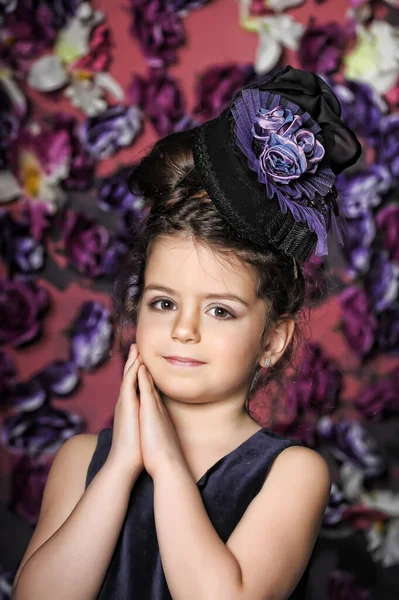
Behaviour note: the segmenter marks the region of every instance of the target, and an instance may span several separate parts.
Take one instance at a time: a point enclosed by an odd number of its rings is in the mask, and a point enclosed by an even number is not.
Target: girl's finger
[[[129,353],[125,364],[124,369],[123,375],[125,375],[127,371],[137,357],[138,355],[137,345],[133,343],[130,347]]]
[[[139,368],[142,363],[140,357],[137,357],[136,360],[131,363],[126,372],[123,378],[121,385],[121,393],[123,393],[131,391],[133,386],[135,392],[135,385],[137,378],[137,373]]]

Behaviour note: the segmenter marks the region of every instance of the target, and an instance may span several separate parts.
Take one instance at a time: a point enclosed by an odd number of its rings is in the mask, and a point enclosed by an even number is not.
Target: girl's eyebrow
[[[211,293],[203,296],[204,298],[209,299],[226,299],[242,303],[249,308],[249,304],[239,296],[234,294],[225,294]],[[144,293],[148,291],[153,290],[162,291],[170,294],[174,294],[178,293],[171,288],[154,283],[146,286],[144,290]]]

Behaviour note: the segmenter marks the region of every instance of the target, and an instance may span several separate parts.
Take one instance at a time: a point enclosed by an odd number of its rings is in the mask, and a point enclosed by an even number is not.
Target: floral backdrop
[[[287,373],[285,388],[273,397],[260,389],[249,408],[258,423],[300,440],[321,453],[331,465],[333,484],[311,571],[311,598],[334,600],[379,600],[399,597],[399,230],[399,0],[153,0],[1,0],[0,5],[0,435],[1,502],[33,529],[38,519],[43,491],[53,457],[67,438],[82,432],[95,433],[111,425],[123,367],[113,332],[112,281],[149,206],[126,189],[127,174],[156,138],[189,128],[219,114],[239,88],[288,64],[315,71],[328,81],[341,101],[343,118],[362,140],[363,156],[356,166],[338,177],[340,209],[348,220],[345,248],[332,246],[328,257],[312,259],[304,266],[309,284],[308,303],[312,308],[306,344],[295,369]],[[9,599],[15,572],[0,565],[0,598]]]

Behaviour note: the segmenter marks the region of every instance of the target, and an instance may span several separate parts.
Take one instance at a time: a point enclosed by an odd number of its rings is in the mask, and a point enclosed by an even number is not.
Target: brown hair
[[[227,260],[238,259],[255,271],[258,283],[256,291],[258,297],[264,299],[269,308],[263,334],[265,341],[271,328],[282,319],[295,319],[294,333],[284,354],[276,364],[267,369],[262,369],[257,365],[247,398],[247,403],[258,388],[280,379],[287,366],[292,366],[292,360],[301,338],[301,332],[298,326],[298,315],[304,316],[305,292],[306,284],[301,265],[272,247],[266,252],[257,248],[251,243],[237,234],[222,217],[203,188],[195,167],[192,154],[193,130],[172,134],[158,141],[133,171],[129,183],[131,191],[142,196],[152,207],[144,222],[140,232],[132,241],[131,250],[125,261],[114,286],[114,301],[118,338],[123,346],[123,334],[127,327],[135,326],[142,295],[146,262],[155,240],[162,235],[185,234],[193,240],[211,249]]]

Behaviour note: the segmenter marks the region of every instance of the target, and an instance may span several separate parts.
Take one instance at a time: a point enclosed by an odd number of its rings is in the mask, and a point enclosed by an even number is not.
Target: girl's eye
[[[151,308],[155,307],[156,304],[161,303],[172,304],[174,303],[169,300],[165,299],[160,299],[162,300],[157,300],[149,304],[149,305]],[[167,308],[166,310],[168,310]]]
[[[223,317],[220,313],[216,315],[215,316],[221,320],[227,320],[231,318],[234,318],[232,314],[228,311],[222,307],[213,307],[211,310],[221,311],[222,313],[226,313],[230,316],[227,319]]]

